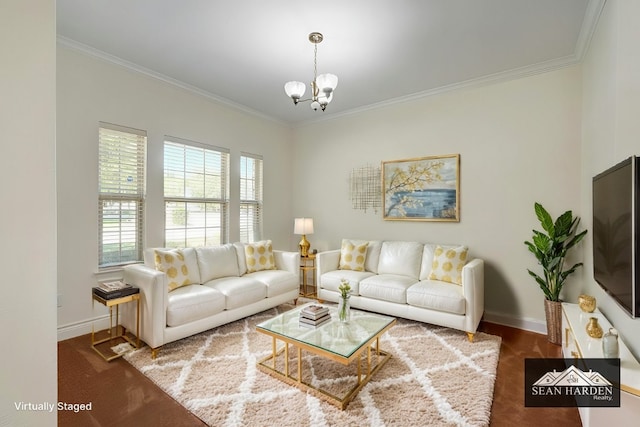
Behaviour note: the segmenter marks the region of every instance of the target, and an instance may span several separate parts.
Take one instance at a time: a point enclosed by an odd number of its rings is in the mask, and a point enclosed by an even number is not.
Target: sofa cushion
[[[423,254],[422,257],[420,274],[419,279],[422,280],[427,280],[432,269],[434,252],[437,246],[438,245],[432,244],[424,244]]]
[[[387,274],[383,275],[374,275],[361,281],[359,285],[359,293],[361,296],[368,297],[380,300],[404,304],[407,302],[406,295],[406,290],[416,283],[416,279],[403,275],[398,275]]]
[[[213,280],[205,283],[204,285],[217,290],[224,294],[226,299],[225,308],[229,310],[247,305],[261,300],[267,297],[267,286],[263,283],[246,275],[241,277],[227,277]]]
[[[351,287],[351,295],[359,295],[359,282],[374,275],[372,272],[362,272],[347,270],[333,270],[335,271],[330,271],[320,276],[321,288],[337,292],[342,279],[348,280]]]
[[[245,260],[248,273],[265,270],[270,270],[275,269],[275,262],[273,252],[272,244],[271,240],[262,241],[253,243],[245,244]]]
[[[462,284],[462,271],[467,259],[468,247],[462,246],[447,249],[437,245],[434,254],[432,268],[428,278],[430,280],[438,280],[458,284],[458,285]]]
[[[241,242],[240,242],[233,243],[236,249],[238,260],[238,270],[239,276],[243,276],[247,271],[246,261],[245,254],[245,244]]]
[[[342,270],[365,271],[365,260],[366,260],[368,241],[360,241],[345,239],[342,240],[339,264],[339,269]]]
[[[423,244],[415,242],[386,241],[382,243],[378,268],[378,274],[402,275],[411,277],[418,280],[423,252]]]
[[[226,244],[221,246],[209,247],[200,247],[196,248],[198,264],[200,269],[201,281],[203,283],[222,277],[239,276],[237,256],[235,245],[230,244]]]
[[[426,280],[418,283],[410,287],[407,291],[407,302],[409,305],[446,312],[457,314],[464,315],[466,310],[466,303],[461,287],[457,285],[440,281]]]
[[[225,296],[220,292],[214,289],[197,284],[180,287],[170,292],[169,291],[166,318],[167,325],[171,327],[177,326],[208,317],[214,315],[223,311],[225,307]]]
[[[291,272],[280,270],[265,270],[252,273],[249,273],[246,277],[257,280],[265,284],[267,288],[267,297],[274,297],[290,291],[298,289],[299,283],[299,278]]]
[[[368,241],[367,252],[365,262],[365,271],[372,272],[378,274],[378,266],[382,244],[382,241]]]
[[[166,249],[168,250],[157,249],[155,252],[155,267],[157,270],[166,273],[169,292],[179,287],[196,283],[197,278],[195,274],[190,274],[191,270],[186,263],[185,253],[179,249]]]

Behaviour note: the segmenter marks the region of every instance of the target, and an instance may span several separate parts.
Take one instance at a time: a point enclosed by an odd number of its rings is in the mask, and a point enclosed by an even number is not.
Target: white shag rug
[[[271,353],[271,338],[255,331],[255,325],[293,307],[286,304],[258,314],[164,346],[154,361],[147,346],[127,354],[124,358],[181,404],[210,426],[443,426],[448,425],[471,426],[488,426],[501,338],[478,332],[473,343],[469,343],[464,332],[401,319],[380,340],[381,348],[391,353],[392,357],[373,377],[344,411],[257,370],[256,362]],[[342,383],[353,385],[356,372],[356,365],[346,366],[303,352],[304,371],[309,374],[314,384],[329,385],[333,388]],[[296,351],[289,351],[293,361]]]

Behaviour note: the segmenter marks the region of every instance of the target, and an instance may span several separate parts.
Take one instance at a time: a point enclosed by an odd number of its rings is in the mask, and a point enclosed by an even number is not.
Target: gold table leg
[[[298,382],[301,383],[302,381],[302,365],[301,348],[299,347],[297,348],[298,366]]]

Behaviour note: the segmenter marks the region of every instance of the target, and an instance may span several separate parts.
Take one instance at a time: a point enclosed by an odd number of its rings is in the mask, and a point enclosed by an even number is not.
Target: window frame
[[[146,193],[146,155],[147,131],[99,121],[98,126],[98,262],[98,271],[115,268],[134,263],[142,262],[144,237]],[[108,203],[119,207],[111,209],[117,216],[117,226],[106,232],[105,217]],[[109,259],[105,248],[106,244],[117,245],[116,256]],[[125,184],[122,180],[123,169],[127,169],[134,174],[127,176],[127,182],[135,182],[131,185]],[[107,243],[108,239],[105,233],[118,236],[113,243]],[[126,219],[129,215],[134,217],[133,231],[127,229],[131,221]],[[118,180],[108,176],[110,168],[112,174],[120,175]],[[133,209],[125,207],[132,202],[134,206]],[[118,162],[109,161],[114,158],[118,158]],[[126,251],[125,247],[134,248]]]
[[[239,211],[239,222],[240,242],[247,243],[252,243],[258,241],[263,240],[263,224],[264,202],[263,198],[264,192],[263,184],[264,180],[264,163],[263,156],[244,152],[242,152],[240,158],[240,170],[239,177],[240,187],[239,196],[240,200]],[[249,168],[243,164],[249,158],[254,164],[251,177],[247,176]],[[246,217],[243,222],[243,209]],[[247,191],[247,187],[252,187],[251,191]],[[249,199],[248,195],[254,196]]]
[[[226,148],[205,144],[176,137],[165,135],[163,146],[163,166],[162,170],[163,182],[164,217],[164,247],[195,247],[205,245],[209,246],[227,243],[229,239],[229,164],[230,150]],[[207,192],[206,180],[218,175],[206,173],[207,153],[220,157],[220,175],[219,197],[207,197],[205,193]],[[169,215],[169,204],[184,204],[184,227],[167,227]],[[182,179],[184,187],[183,197],[167,193],[167,177],[168,172],[178,173],[182,174]],[[183,150],[183,164],[181,169],[175,168],[167,169],[167,145]],[[187,196],[187,177],[189,175],[202,175],[203,189],[202,196],[194,195]],[[194,172],[192,166],[190,173],[187,158],[189,149],[193,153],[201,150],[203,157],[203,167],[201,172]],[[198,205],[203,205],[200,212],[204,219],[204,227],[189,227],[189,217],[190,207],[197,211]],[[215,226],[208,226],[209,209],[218,207],[220,219]],[[190,230],[202,230],[205,236],[200,237],[188,234]],[[178,230],[183,230],[184,234],[181,238],[176,237]],[[204,239],[202,244],[193,244],[199,238]],[[217,243],[210,239],[215,239],[218,235]],[[175,233],[173,237],[169,237],[171,232]],[[217,228],[220,233],[214,233]]]

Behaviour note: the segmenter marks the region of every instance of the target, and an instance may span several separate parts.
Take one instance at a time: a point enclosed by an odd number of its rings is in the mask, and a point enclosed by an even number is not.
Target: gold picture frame
[[[460,222],[460,154],[451,154],[382,162],[383,214],[383,220],[424,221]]]

